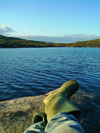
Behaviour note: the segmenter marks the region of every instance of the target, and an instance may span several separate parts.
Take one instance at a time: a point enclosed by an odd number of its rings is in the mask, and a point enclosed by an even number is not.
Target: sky
[[[24,39],[41,41],[54,42],[70,43],[72,42],[90,40],[100,38],[100,0],[0,0],[0,35],[10,36],[24,38]]]

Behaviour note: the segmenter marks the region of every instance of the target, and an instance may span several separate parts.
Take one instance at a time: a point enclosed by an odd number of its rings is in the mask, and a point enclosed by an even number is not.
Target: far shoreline
[[[13,49],[26,48],[26,49],[29,48],[100,48],[100,47],[0,47],[0,49]]]
[[[94,47],[99,48],[100,46],[100,39],[97,39],[85,41],[80,41],[69,43],[60,43],[50,42],[40,41],[30,40],[20,39],[22,38],[9,37],[1,35],[0,36],[0,48],[43,48],[47,47],[45,48],[54,47],[77,47],[81,48],[79,47],[83,48],[85,47],[96,48]]]

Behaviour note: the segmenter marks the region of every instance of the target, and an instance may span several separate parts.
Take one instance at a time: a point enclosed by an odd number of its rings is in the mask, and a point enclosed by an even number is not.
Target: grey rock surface
[[[53,93],[58,90],[57,89],[55,90],[50,92],[44,95],[29,97],[25,97],[11,100],[3,101],[0,102],[0,133],[23,133],[25,129],[33,123],[33,118],[36,113],[44,111],[43,99],[48,95]],[[83,117],[80,123],[82,123],[81,124],[83,128],[86,133],[100,133],[100,95],[96,95],[84,92],[78,91],[77,93],[72,96],[71,101],[78,107],[83,111]]]

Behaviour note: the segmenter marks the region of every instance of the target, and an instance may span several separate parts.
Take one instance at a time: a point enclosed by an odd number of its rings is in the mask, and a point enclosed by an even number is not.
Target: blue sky
[[[2,35],[11,36],[15,36],[27,39],[34,40],[48,41],[59,42],[71,42],[89,40],[97,38],[100,38],[100,0],[0,0],[0,34]]]

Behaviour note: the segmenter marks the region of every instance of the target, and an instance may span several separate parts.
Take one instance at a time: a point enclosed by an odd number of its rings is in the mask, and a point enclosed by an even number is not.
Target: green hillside
[[[14,48],[29,47],[100,47],[100,39],[91,40],[87,41],[80,41],[72,43],[53,43],[49,42],[37,41],[28,40],[12,37],[8,37],[1,35],[0,36],[0,48]]]

